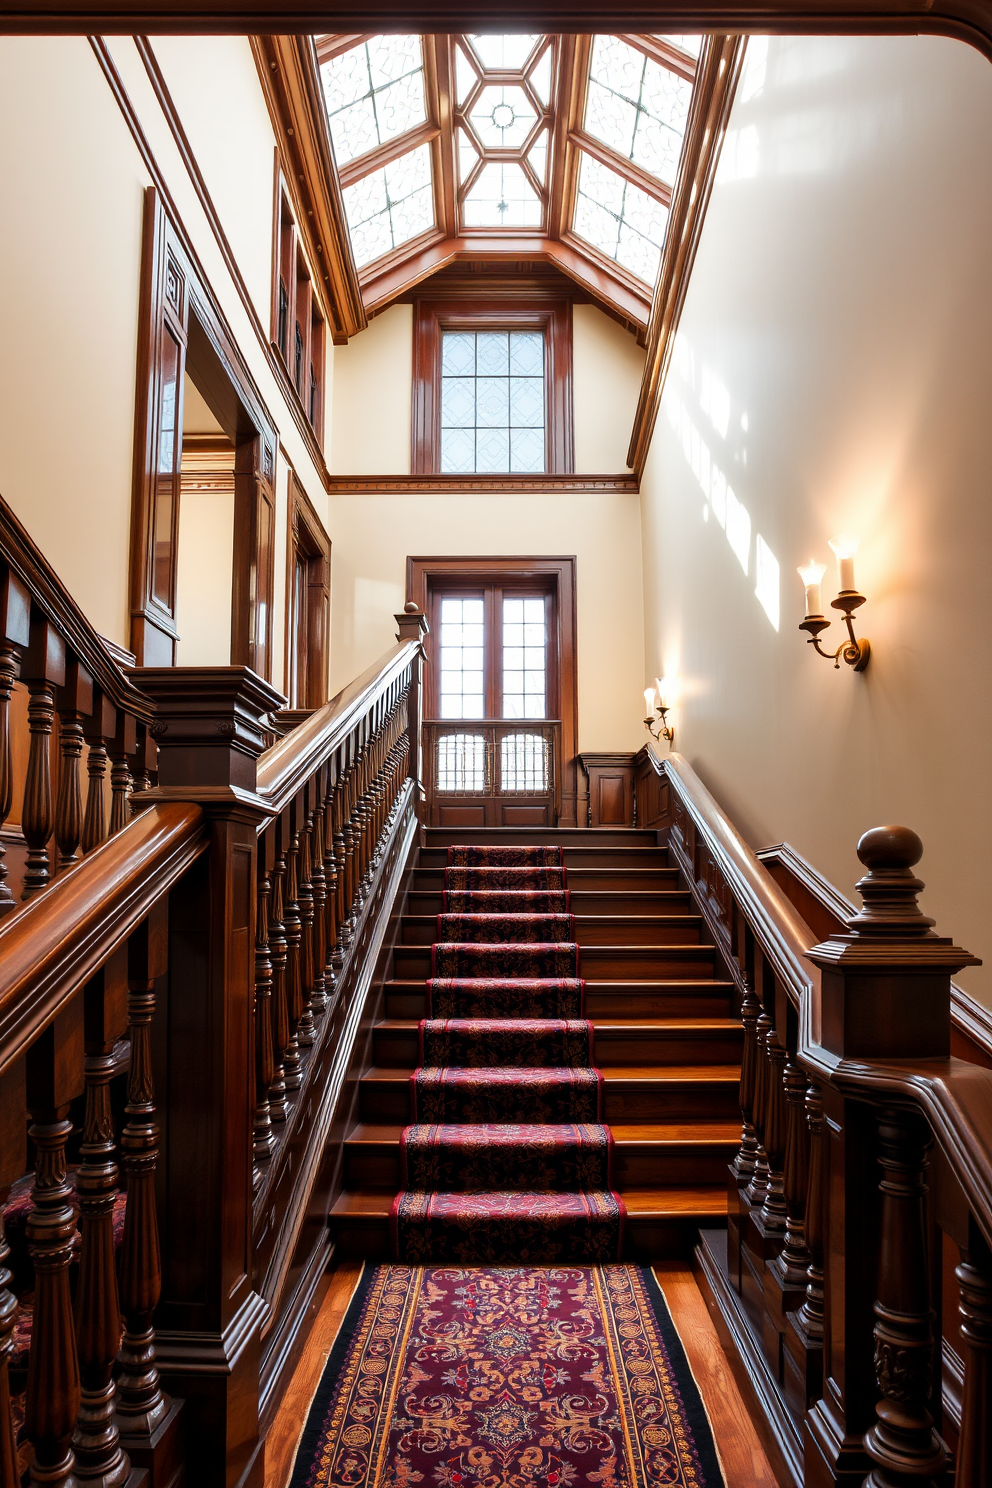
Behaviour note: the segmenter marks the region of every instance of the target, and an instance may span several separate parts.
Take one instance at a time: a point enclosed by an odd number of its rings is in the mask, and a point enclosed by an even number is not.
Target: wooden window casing
[[[324,423],[325,357],[326,336],[324,320],[314,288],[310,268],[304,255],[278,153],[276,157],[273,250],[273,268],[271,340],[288,385],[287,392],[296,399],[319,441],[323,439]]]
[[[289,540],[287,544],[286,687],[292,709],[311,709],[319,707],[327,700],[330,614],[330,541],[317,515],[295,477],[291,474],[289,504]]]
[[[441,420],[441,350],[444,330],[478,331],[483,330],[540,331],[545,337],[546,474],[570,474],[574,468],[572,369],[572,303],[564,298],[536,298],[525,300],[416,300],[414,306],[413,353],[413,393],[411,471],[415,475],[440,473]]]

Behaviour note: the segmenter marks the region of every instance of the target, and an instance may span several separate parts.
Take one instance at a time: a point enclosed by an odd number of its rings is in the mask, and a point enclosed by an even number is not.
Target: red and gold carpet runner
[[[602,1118],[602,1075],[593,1065],[593,1028],[585,1017],[579,955],[560,847],[450,847],[428,991],[429,1016],[420,1023],[420,1064],[411,1077],[414,1121],[401,1136],[402,1185],[390,1212],[395,1255],[407,1263],[595,1263],[619,1259],[624,1207],[611,1182],[612,1137]]]

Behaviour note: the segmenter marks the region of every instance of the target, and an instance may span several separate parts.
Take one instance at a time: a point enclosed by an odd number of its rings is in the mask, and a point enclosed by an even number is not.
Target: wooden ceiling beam
[[[639,35],[624,33],[620,37],[624,42],[640,51],[668,70],[673,72],[691,83],[695,77],[697,63],[690,56],[667,44],[654,35]]]
[[[342,189],[423,144],[428,143],[437,138],[441,131],[436,123],[430,119],[397,137],[382,144],[338,168]]]
[[[569,133],[569,142],[615,172],[625,177],[648,195],[669,207],[672,197],[672,187],[594,137],[582,131],[574,130]]]

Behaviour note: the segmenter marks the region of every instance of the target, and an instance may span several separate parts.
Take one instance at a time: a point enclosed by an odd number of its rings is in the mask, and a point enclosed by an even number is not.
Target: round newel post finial
[[[869,871],[855,886],[863,899],[863,908],[848,923],[848,931],[858,938],[911,939],[932,937],[934,921],[923,915],[916,900],[926,885],[911,872],[923,855],[923,844],[918,835],[909,828],[891,825],[871,829],[862,836],[857,845],[857,856]]]
[[[415,614],[419,613],[419,607],[415,601],[410,600],[405,603],[404,609],[406,614]]]

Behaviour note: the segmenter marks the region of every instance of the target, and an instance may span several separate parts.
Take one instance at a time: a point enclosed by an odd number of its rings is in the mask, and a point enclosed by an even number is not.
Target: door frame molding
[[[427,613],[432,585],[438,580],[448,579],[462,583],[476,581],[491,583],[502,575],[514,579],[539,578],[550,582],[554,589],[558,617],[559,639],[558,663],[562,769],[560,826],[577,826],[578,729],[576,556],[523,556],[519,555],[469,556],[408,556],[406,570],[406,597]]]

